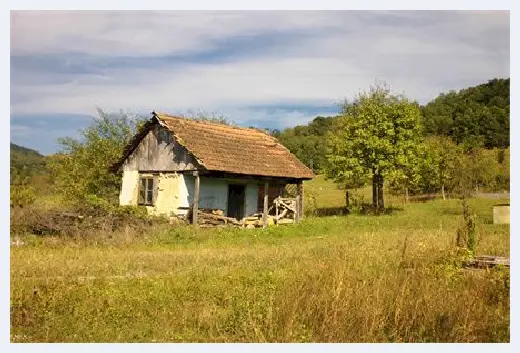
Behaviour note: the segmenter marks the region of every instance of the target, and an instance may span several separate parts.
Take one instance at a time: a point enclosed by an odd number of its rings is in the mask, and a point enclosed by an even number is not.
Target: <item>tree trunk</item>
[[[405,203],[407,204],[409,202],[409,198],[408,187],[406,187],[405,190]]]
[[[384,195],[383,191],[384,181],[383,176],[380,174],[378,174],[378,209],[383,210],[384,210]]]
[[[446,200],[445,192],[445,188],[444,184],[442,184],[441,189],[443,200]]]
[[[373,206],[376,210],[378,207],[378,203],[379,199],[378,194],[378,178],[376,173],[374,171],[373,176],[372,184],[373,198]]]
[[[350,191],[346,190],[346,207],[348,208],[350,206],[349,197],[349,192]]]

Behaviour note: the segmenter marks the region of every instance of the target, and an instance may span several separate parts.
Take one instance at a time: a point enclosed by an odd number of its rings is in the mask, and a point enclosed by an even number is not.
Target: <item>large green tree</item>
[[[410,101],[405,96],[393,94],[387,86],[374,86],[367,92],[362,92],[351,102],[346,101],[342,106],[342,113],[337,125],[328,138],[328,151],[327,156],[328,162],[327,175],[339,183],[347,185],[363,185],[371,180],[373,193],[373,204],[376,209],[384,208],[383,186],[385,178],[407,180],[410,174],[406,171],[417,163],[417,146],[420,142],[421,134],[421,118],[418,104]]]

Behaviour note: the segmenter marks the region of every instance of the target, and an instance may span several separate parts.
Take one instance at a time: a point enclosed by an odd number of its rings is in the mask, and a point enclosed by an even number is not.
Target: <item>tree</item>
[[[387,86],[374,86],[369,91],[360,93],[350,104],[347,100],[342,106],[342,115],[334,132],[330,132],[327,157],[328,163],[327,175],[339,183],[345,183],[353,185],[364,185],[371,179],[373,194],[373,205],[378,210],[384,208],[383,186],[385,178],[406,180],[408,169],[417,162],[416,146],[420,142],[421,132],[421,118],[418,105],[402,96],[393,94]]]
[[[121,157],[123,150],[140,126],[144,123],[144,119],[136,117],[130,117],[122,111],[117,114],[108,114],[98,108],[99,118],[94,118],[92,124],[87,128],[80,131],[81,139],[75,139],[70,137],[59,139],[59,142],[62,146],[62,151],[55,155],[51,156],[48,165],[54,181],[54,185],[58,192],[71,199],[83,198],[88,195],[94,195],[110,201],[116,202],[120,187],[121,176],[113,173],[108,169]]]
[[[446,199],[446,188],[458,172],[456,169],[456,159],[460,156],[462,152],[461,148],[454,143],[450,138],[442,136],[431,136],[426,138],[421,146],[421,151],[419,160],[420,180],[420,190],[427,193],[441,191],[443,199]]]

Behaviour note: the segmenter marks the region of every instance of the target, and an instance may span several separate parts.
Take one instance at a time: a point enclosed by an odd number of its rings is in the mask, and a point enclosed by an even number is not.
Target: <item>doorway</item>
[[[229,184],[228,187],[228,197],[227,216],[235,218],[239,220],[244,217],[245,195],[245,185],[237,184]]]

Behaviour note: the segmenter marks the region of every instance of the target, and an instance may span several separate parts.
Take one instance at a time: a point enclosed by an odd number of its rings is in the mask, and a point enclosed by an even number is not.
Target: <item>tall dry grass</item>
[[[11,248],[11,340],[15,342],[509,342],[509,269],[467,270],[461,266],[462,259],[455,249],[456,230],[462,223],[462,209],[457,201],[436,201],[405,206],[393,215],[308,218],[301,225],[263,229],[195,229],[191,227],[161,228],[153,227],[139,235],[118,230],[109,236],[93,238],[24,237],[25,245]],[[501,200],[470,200],[470,207],[477,216],[477,254],[509,255],[509,226],[491,224],[492,205]]]

